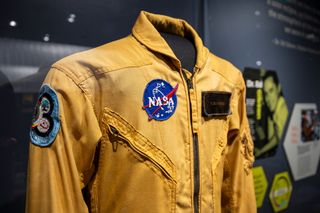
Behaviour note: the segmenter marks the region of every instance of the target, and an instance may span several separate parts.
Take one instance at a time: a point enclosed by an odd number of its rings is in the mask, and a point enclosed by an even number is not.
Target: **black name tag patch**
[[[202,115],[205,117],[224,116],[231,114],[230,109],[230,101],[231,93],[227,92],[217,91],[205,91],[203,92],[202,93]]]

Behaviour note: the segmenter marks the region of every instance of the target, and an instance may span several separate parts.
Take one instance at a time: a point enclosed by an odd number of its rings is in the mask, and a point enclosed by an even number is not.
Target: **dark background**
[[[36,96],[42,81],[51,63],[69,54],[106,43],[128,35],[135,20],[141,10],[163,14],[187,20],[198,32],[206,45],[213,53],[230,61],[241,70],[247,67],[271,69],[277,71],[289,109],[290,116],[294,103],[315,103],[320,104],[320,56],[319,33],[278,21],[267,16],[270,9],[295,17],[270,6],[267,0],[240,0],[236,1],[226,0],[165,0],[161,1],[139,0],[57,0],[53,1],[33,0],[28,1],[14,0],[2,2],[0,9],[0,96],[1,100],[0,111],[1,118],[0,135],[0,148],[1,165],[0,212],[24,212],[28,143],[28,129],[30,125]],[[293,181],[293,191],[289,207],[285,212],[320,212],[320,176],[319,171],[316,175],[296,182]],[[268,181],[268,188],[263,205],[257,212],[272,212],[272,208],[268,197],[274,175],[287,170],[292,178],[289,166],[282,146],[279,147],[275,156],[267,159],[257,160],[254,165],[263,165]],[[316,0],[310,1],[276,0],[276,2],[291,6],[297,10],[313,16],[318,21],[306,21],[316,28],[320,27],[319,4]],[[311,53],[283,47],[275,44],[277,40],[284,40],[310,48],[317,52]],[[315,37],[313,41],[284,33],[285,26],[297,29]],[[313,8],[316,12],[296,6],[293,2],[301,2]],[[15,21],[17,26],[10,26],[10,21]]]

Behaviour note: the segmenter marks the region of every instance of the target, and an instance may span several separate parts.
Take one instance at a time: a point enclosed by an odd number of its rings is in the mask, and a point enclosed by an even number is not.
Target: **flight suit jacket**
[[[241,212],[245,213],[256,212],[256,208],[252,174],[253,154],[253,144],[249,130],[245,104],[245,85],[241,72],[230,63],[210,53],[192,27],[185,21],[142,11],[139,16],[129,36],[93,49],[71,55],[53,64],[44,81],[42,94],[37,105],[36,114],[30,131],[31,139],[29,154],[28,179],[26,212],[65,212],[69,213],[94,212],[184,212]],[[191,39],[195,45],[197,56],[193,72],[186,71],[159,32],[170,33]],[[153,111],[146,111],[153,106]],[[155,96],[161,92],[166,94]]]

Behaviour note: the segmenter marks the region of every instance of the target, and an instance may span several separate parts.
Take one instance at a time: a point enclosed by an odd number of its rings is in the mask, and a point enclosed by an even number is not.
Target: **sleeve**
[[[40,91],[34,117],[30,131],[29,161],[28,166],[26,212],[41,212],[60,213],[85,212],[89,211],[82,194],[82,190],[87,183],[94,170],[93,161],[96,147],[101,137],[101,133],[98,120],[94,112],[93,105],[81,89],[63,72],[53,67],[49,72]]]
[[[226,158],[224,164],[224,169],[222,189],[222,212],[232,212],[236,213],[241,212],[251,213],[257,211],[252,170],[254,160],[253,149],[253,142],[251,136],[246,113],[245,98],[245,86],[242,76],[241,78],[241,86],[234,95],[231,105],[232,109],[232,114],[229,123],[228,143],[226,151]]]

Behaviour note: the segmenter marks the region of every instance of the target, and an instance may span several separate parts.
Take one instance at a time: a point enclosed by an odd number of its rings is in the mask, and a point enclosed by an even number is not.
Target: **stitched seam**
[[[125,66],[114,66],[106,67],[102,67],[98,69],[97,70],[98,74],[108,73],[116,71],[119,71],[123,69],[129,68],[142,67],[147,66],[152,64],[151,60],[150,62],[147,62],[139,64],[138,63],[136,64],[132,64]],[[95,76],[93,75],[89,77]]]
[[[58,65],[53,65],[52,68],[53,68],[60,71],[70,78],[73,82],[77,85],[84,81],[93,75],[93,74],[90,73],[90,74],[85,75],[84,79],[83,79],[80,81],[76,81],[75,78],[79,78],[75,75],[73,75],[73,73],[68,71],[68,70],[63,68]]]
[[[101,67],[96,69],[96,72],[99,74],[108,73],[116,71],[119,71],[123,69],[129,68],[142,67],[150,65],[152,65],[152,62],[146,61],[148,62],[141,62],[141,65],[140,63],[132,64],[124,66],[119,66]],[[85,75],[84,79],[82,79],[79,81],[73,80],[78,77],[76,76],[72,77],[72,75],[65,69],[59,66],[55,65],[53,65],[52,68],[54,68],[62,72],[75,82],[76,85],[81,84],[86,81],[90,78],[96,75],[93,74],[95,73],[90,73],[86,75]]]
[[[94,105],[88,96],[90,95],[88,94],[87,93],[85,89],[84,89],[78,84],[74,81],[72,77],[67,74],[69,73],[64,72],[64,70],[63,69],[59,69],[55,67],[55,69],[56,69],[61,72],[73,82],[74,82],[74,83],[82,92],[85,97],[89,102],[91,105],[93,111],[96,112],[95,107],[94,109]],[[98,117],[96,116],[96,119],[98,123],[100,123]],[[96,115],[96,113],[94,114]]]
[[[132,125],[123,120],[123,118],[122,118],[118,115],[121,120],[121,125],[126,126],[124,127],[129,126],[130,126],[129,129],[130,127],[130,132],[127,134],[134,135],[140,139],[144,141],[149,145],[151,149],[154,149],[158,151],[163,152],[160,149],[155,146],[147,139],[137,131],[136,131]],[[171,162],[164,158],[164,159],[168,165],[172,164],[172,162]],[[113,114],[116,114],[117,115],[114,111]],[[148,149],[147,149],[144,151],[148,151]],[[160,157],[162,158],[161,154]],[[117,120],[119,121],[118,118]]]
[[[176,177],[174,164],[171,161],[162,150],[157,147],[153,144],[133,127],[133,126],[124,120],[121,116],[116,113],[111,111],[107,111],[107,108],[104,109],[104,114],[105,114],[110,117],[113,122],[112,123],[113,125],[116,121],[118,127],[123,129],[123,128],[127,129],[126,133],[122,134],[129,135],[133,140],[134,141],[143,141],[147,147],[143,147],[143,149],[140,148],[142,147],[136,147],[150,158],[155,160],[157,159],[161,159],[170,170],[169,174],[171,175],[174,181],[175,181]],[[102,121],[104,124],[108,125],[108,121],[106,120],[105,116],[103,116]],[[151,153],[156,157],[152,157],[152,155],[150,155],[150,149],[155,151]],[[114,114],[115,116],[111,115],[109,114]],[[168,173],[168,171],[166,168],[165,171],[166,169]],[[121,125],[120,127],[118,126]]]
[[[251,169],[253,165],[254,160],[253,151],[253,146],[249,140],[246,132],[243,132],[241,138],[241,144],[242,146],[241,153],[244,157],[245,159],[243,165],[244,165],[244,169],[247,175],[249,174]]]
[[[241,90],[242,86],[241,88],[241,83],[238,84],[233,82],[229,80],[226,76],[219,72],[214,70],[215,69],[212,69],[210,70],[220,75],[221,76],[229,83],[233,86],[236,87],[236,88]]]
[[[131,150],[130,145],[131,144],[127,145],[128,142],[124,142],[120,140],[119,141],[115,141],[119,144],[126,150],[127,150],[128,154],[135,158],[136,160],[144,165],[150,169],[152,173],[153,173],[158,177],[159,177],[162,182],[169,188],[171,196],[171,203],[170,201],[171,207],[171,212],[175,212],[176,187],[175,182],[165,177],[165,175],[163,175],[161,170],[159,170],[155,164],[153,162],[136,152],[132,149]],[[110,140],[108,136],[107,135],[108,128],[105,126],[103,129],[103,138],[107,138],[110,143]],[[146,161],[144,160],[145,158],[146,160]]]

